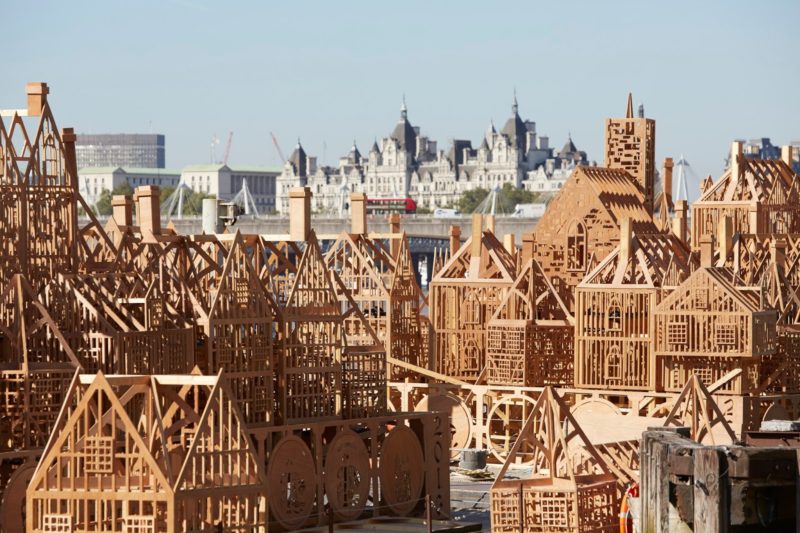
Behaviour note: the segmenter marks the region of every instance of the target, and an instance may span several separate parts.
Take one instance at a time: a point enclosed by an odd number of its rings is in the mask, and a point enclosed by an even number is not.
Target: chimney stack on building
[[[483,215],[479,214],[472,214],[471,243],[471,256],[480,258],[482,245],[483,221]]]
[[[27,116],[40,116],[47,101],[47,96],[49,93],[49,88],[47,84],[42,82],[31,82],[26,85],[27,101]]]
[[[672,157],[667,157],[664,161],[664,173],[663,180],[662,184],[663,192],[666,196],[667,203],[670,204],[672,203],[672,193],[673,161]]]
[[[400,224],[401,216],[397,213],[393,213],[388,215],[389,234],[396,235],[401,233]],[[392,257],[396,257],[398,253],[400,245],[400,239],[396,237],[392,237],[389,239],[390,253]]]
[[[535,237],[534,233],[529,233],[522,236],[522,244],[521,253],[522,265],[523,267],[533,258],[535,242]]]
[[[137,206],[137,214],[139,227],[143,240],[152,242],[156,236],[161,234],[160,195],[160,188],[157,186],[140,186],[135,189],[134,196]]]
[[[700,242],[700,266],[704,268],[709,268],[713,266],[714,239],[712,235],[706,234],[701,237]]]
[[[787,164],[791,170],[793,167],[793,147],[790,145],[785,145],[781,147],[781,160]]]
[[[675,207],[674,209],[675,215],[672,221],[672,225],[673,233],[678,239],[687,244],[687,202],[684,200],[680,200],[675,203]]]
[[[783,238],[773,238],[770,243],[770,251],[771,259],[777,271],[785,276],[786,273],[786,264],[785,260],[787,243]]]
[[[486,228],[489,232],[495,233],[495,224],[496,222],[495,215],[491,214],[485,216]]]
[[[503,243],[506,250],[512,255],[516,255],[516,249],[515,236],[512,232],[504,235]]]
[[[289,207],[290,223],[289,238],[293,241],[306,241],[311,228],[311,198],[312,194],[309,187],[296,187],[289,190]]]
[[[620,222],[620,264],[625,268],[633,254],[632,249],[633,245],[632,242],[633,236],[631,220],[629,217],[623,217]]]
[[[459,250],[461,245],[460,241],[461,235],[461,231],[460,227],[455,225],[451,225],[449,231],[449,242],[450,256],[453,257]]]
[[[355,192],[350,194],[350,203],[352,220],[351,227],[351,233],[358,235],[366,235],[367,231],[367,220],[366,201],[367,197],[365,193]]]
[[[718,228],[718,242],[720,254],[720,264],[723,265],[733,251],[733,223],[731,218],[729,215],[725,215],[720,218]]]
[[[118,226],[133,226],[133,201],[131,196],[123,195],[114,195],[112,199],[112,218]]]
[[[741,174],[741,168],[740,163],[743,156],[743,143],[740,141],[733,141],[731,151],[731,157],[730,166],[732,175],[734,179],[738,179]]]

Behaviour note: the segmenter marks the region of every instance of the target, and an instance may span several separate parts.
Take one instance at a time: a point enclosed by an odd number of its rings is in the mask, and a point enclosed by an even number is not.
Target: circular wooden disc
[[[2,495],[2,503],[0,509],[0,520],[2,520],[2,529],[5,531],[25,531],[26,493],[26,489],[32,478],[36,468],[36,463],[32,461],[28,461],[15,470],[11,476],[7,486]]]
[[[337,435],[330,444],[326,453],[324,482],[327,498],[336,519],[341,520],[354,520],[362,513],[366,505],[370,486],[370,459],[368,451],[362,439],[352,431],[346,430]]]
[[[501,463],[505,462],[535,404],[534,400],[527,396],[514,394],[505,397],[495,404],[489,413],[487,430],[488,436],[488,447],[493,456]],[[519,449],[516,456],[515,464],[527,465],[533,463],[535,451],[529,444]]]
[[[381,450],[379,472],[382,494],[385,502],[396,515],[403,516],[407,515],[414,509],[418,502],[422,492],[424,477],[424,457],[419,441],[413,431],[408,426],[398,425],[386,436]]]
[[[274,449],[269,459],[267,475],[269,508],[276,520],[285,528],[290,530],[302,527],[310,517],[316,497],[317,487],[317,478],[314,457],[308,446],[298,436],[289,436],[282,439]]]
[[[460,453],[461,449],[469,447],[472,442],[473,436],[473,426],[472,417],[467,407],[461,399],[455,396],[449,394],[445,395],[437,395],[427,396],[420,401],[415,407],[415,411],[420,412],[432,412],[437,411],[449,413],[450,417],[451,435],[451,458],[457,457]]]

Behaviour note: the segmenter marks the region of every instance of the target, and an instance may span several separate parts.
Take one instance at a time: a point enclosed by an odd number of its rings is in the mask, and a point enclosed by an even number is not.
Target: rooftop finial
[[[401,118],[405,119],[407,116],[407,109],[405,93],[404,92],[402,97],[401,114]]]
[[[514,87],[513,96],[512,113],[517,114],[518,110],[518,105],[516,89]]]
[[[633,108],[632,93],[629,92],[628,97],[627,103],[626,118],[630,119],[634,117],[633,112]]]

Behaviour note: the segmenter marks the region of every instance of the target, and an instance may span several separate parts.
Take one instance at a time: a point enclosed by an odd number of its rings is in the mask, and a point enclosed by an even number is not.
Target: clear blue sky
[[[629,89],[657,123],[657,157],[685,155],[700,176],[711,173],[717,178],[731,139],[770,136],[775,144],[800,139],[800,1],[539,2],[321,1],[242,2],[201,0],[60,2],[5,1],[2,6],[4,47],[0,107],[23,107],[26,81],[48,81],[59,127],[72,126],[79,132],[159,132],[167,135],[167,166],[209,162],[209,142],[215,132],[220,139],[219,158],[229,129],[235,131],[230,164],[280,164],[268,134],[275,131],[287,156],[299,136],[309,152],[331,162],[348,150],[354,137],[365,153],[375,137],[387,135],[397,121],[402,95],[406,94],[411,122],[445,148],[453,137],[471,139],[476,147],[491,118],[500,126],[508,116],[515,86],[523,118],[536,121],[538,130],[560,148],[570,131],[576,144],[601,162],[604,117],[621,115]]]

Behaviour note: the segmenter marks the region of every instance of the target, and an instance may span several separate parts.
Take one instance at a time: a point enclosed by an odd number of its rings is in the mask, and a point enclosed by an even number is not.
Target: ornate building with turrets
[[[577,148],[570,137],[561,150],[557,152],[549,146],[549,137],[537,135],[535,122],[522,119],[519,114],[517,99],[515,94],[511,114],[499,133],[492,122],[485,132],[477,148],[473,148],[471,140],[455,139],[447,151],[438,149],[437,142],[420,133],[420,128],[410,123],[405,100],[401,108],[399,120],[389,136],[374,141],[366,157],[362,155],[355,141],[347,154],[339,159],[338,167],[318,166],[315,158],[307,155],[299,141],[277,181],[277,208],[280,213],[288,213],[288,192],[291,187],[308,186],[312,191],[312,209],[318,213],[340,214],[348,211],[348,200],[351,192],[364,192],[370,198],[413,198],[421,208],[432,209],[456,205],[461,195],[466,191],[477,188],[491,190],[507,184],[534,192],[551,192],[559,190],[575,166],[588,164],[586,153]]]

